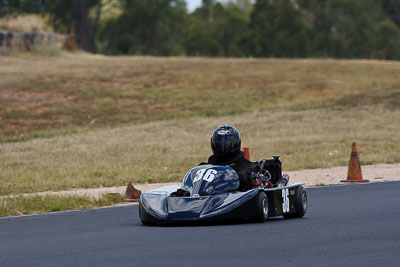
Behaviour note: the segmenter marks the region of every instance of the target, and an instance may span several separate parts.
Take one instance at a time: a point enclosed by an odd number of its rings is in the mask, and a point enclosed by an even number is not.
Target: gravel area
[[[291,171],[287,172],[290,177],[290,182],[304,182],[306,187],[326,185],[343,184],[339,181],[347,179],[348,166],[341,166],[339,167],[335,167],[323,169],[311,169],[295,171]],[[391,181],[400,180],[400,164],[380,164],[376,165],[369,165],[361,167],[363,178],[369,180],[369,182],[374,182]]]

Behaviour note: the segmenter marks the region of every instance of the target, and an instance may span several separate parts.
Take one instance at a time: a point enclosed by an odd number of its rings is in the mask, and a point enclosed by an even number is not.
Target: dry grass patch
[[[83,53],[56,57],[2,57],[0,67],[0,140],[0,195],[75,188],[122,185],[128,182],[164,182],[180,180],[186,171],[210,155],[209,140],[212,130],[220,124],[233,124],[242,132],[243,146],[250,146],[252,159],[258,160],[276,154],[281,155],[286,170],[334,166],[347,164],[351,142],[358,141],[363,164],[400,162],[400,63],[381,61],[341,60],[212,59],[194,58],[116,57],[92,56]],[[3,142],[50,136],[54,138],[35,138],[25,142],[13,143]]]
[[[15,193],[32,192],[73,188],[123,185],[129,181],[138,182],[160,182],[179,181],[186,171],[200,162],[206,160],[210,153],[209,139],[212,131],[216,126],[226,123],[235,125],[241,132],[244,146],[250,147],[252,159],[257,160],[277,154],[282,156],[285,170],[335,166],[347,164],[352,142],[358,141],[361,159],[363,164],[400,162],[400,126],[398,122],[400,115],[400,109],[391,110],[377,106],[373,108],[353,108],[349,109],[321,108],[302,110],[285,110],[258,112],[214,118],[197,118],[148,123],[48,139],[39,139],[28,142],[4,144],[0,146],[0,195]]]
[[[125,201],[125,197],[119,194],[109,194],[101,197],[102,198],[96,199],[85,196],[42,196],[24,197],[22,196],[10,198],[0,198],[0,217],[42,213],[47,212],[55,212],[69,210],[73,210],[93,208],[107,206],[120,203]]]
[[[201,117],[212,117],[282,107],[317,105],[326,100],[389,88],[400,88],[400,63],[379,61],[301,60],[256,59],[165,58],[149,57],[115,57],[93,56],[82,53],[55,57],[27,56],[1,58],[0,71],[0,141],[16,141],[62,134],[66,129],[75,131],[101,128],[126,124],[182,118]]]

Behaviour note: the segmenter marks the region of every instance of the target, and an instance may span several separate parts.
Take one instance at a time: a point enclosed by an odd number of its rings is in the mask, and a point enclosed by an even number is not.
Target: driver
[[[224,125],[218,127],[213,131],[211,139],[211,147],[213,154],[209,158],[207,163],[200,163],[203,164],[211,164],[216,165],[229,166],[235,170],[239,176],[240,182],[239,191],[245,191],[250,189],[252,185],[252,172],[255,167],[253,163],[246,159],[245,160],[244,154],[241,150],[241,139],[239,131],[235,127],[228,125]]]

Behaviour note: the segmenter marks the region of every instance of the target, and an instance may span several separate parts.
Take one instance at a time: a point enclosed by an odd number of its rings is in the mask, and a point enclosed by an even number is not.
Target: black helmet
[[[239,131],[235,127],[228,125],[223,125],[215,129],[212,135],[211,140],[211,148],[215,156],[225,156],[233,154],[239,152],[241,147],[241,139]]]

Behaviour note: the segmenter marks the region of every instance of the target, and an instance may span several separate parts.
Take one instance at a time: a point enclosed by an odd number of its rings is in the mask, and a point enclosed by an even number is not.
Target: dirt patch
[[[310,187],[311,186],[328,185],[341,184],[340,180],[345,180],[347,177],[347,172],[348,170],[347,166],[342,166],[338,167],[335,167],[323,169],[311,169],[307,170],[291,171],[287,172],[291,178],[290,179],[291,182],[304,182],[306,186]],[[400,164],[379,164],[377,165],[372,165],[362,166],[362,170],[363,178],[368,180],[371,182],[376,182],[391,181],[400,180]]]
[[[339,167],[335,167],[323,169],[311,169],[285,172],[290,176],[290,182],[295,183],[305,183],[306,187],[322,186],[340,184],[344,184],[339,181],[347,178],[347,166],[341,166]],[[400,164],[380,164],[378,165],[370,165],[362,167],[363,178],[367,179],[371,182],[379,182],[400,180]],[[78,189],[54,192],[42,192],[30,194],[23,194],[23,196],[49,195],[68,196],[87,196],[95,198],[100,198],[102,195],[114,193],[125,194],[126,186],[121,186],[117,187],[109,187],[85,189]],[[167,185],[176,184],[180,182],[174,182],[171,183],[134,184],[135,187],[143,192]]]

